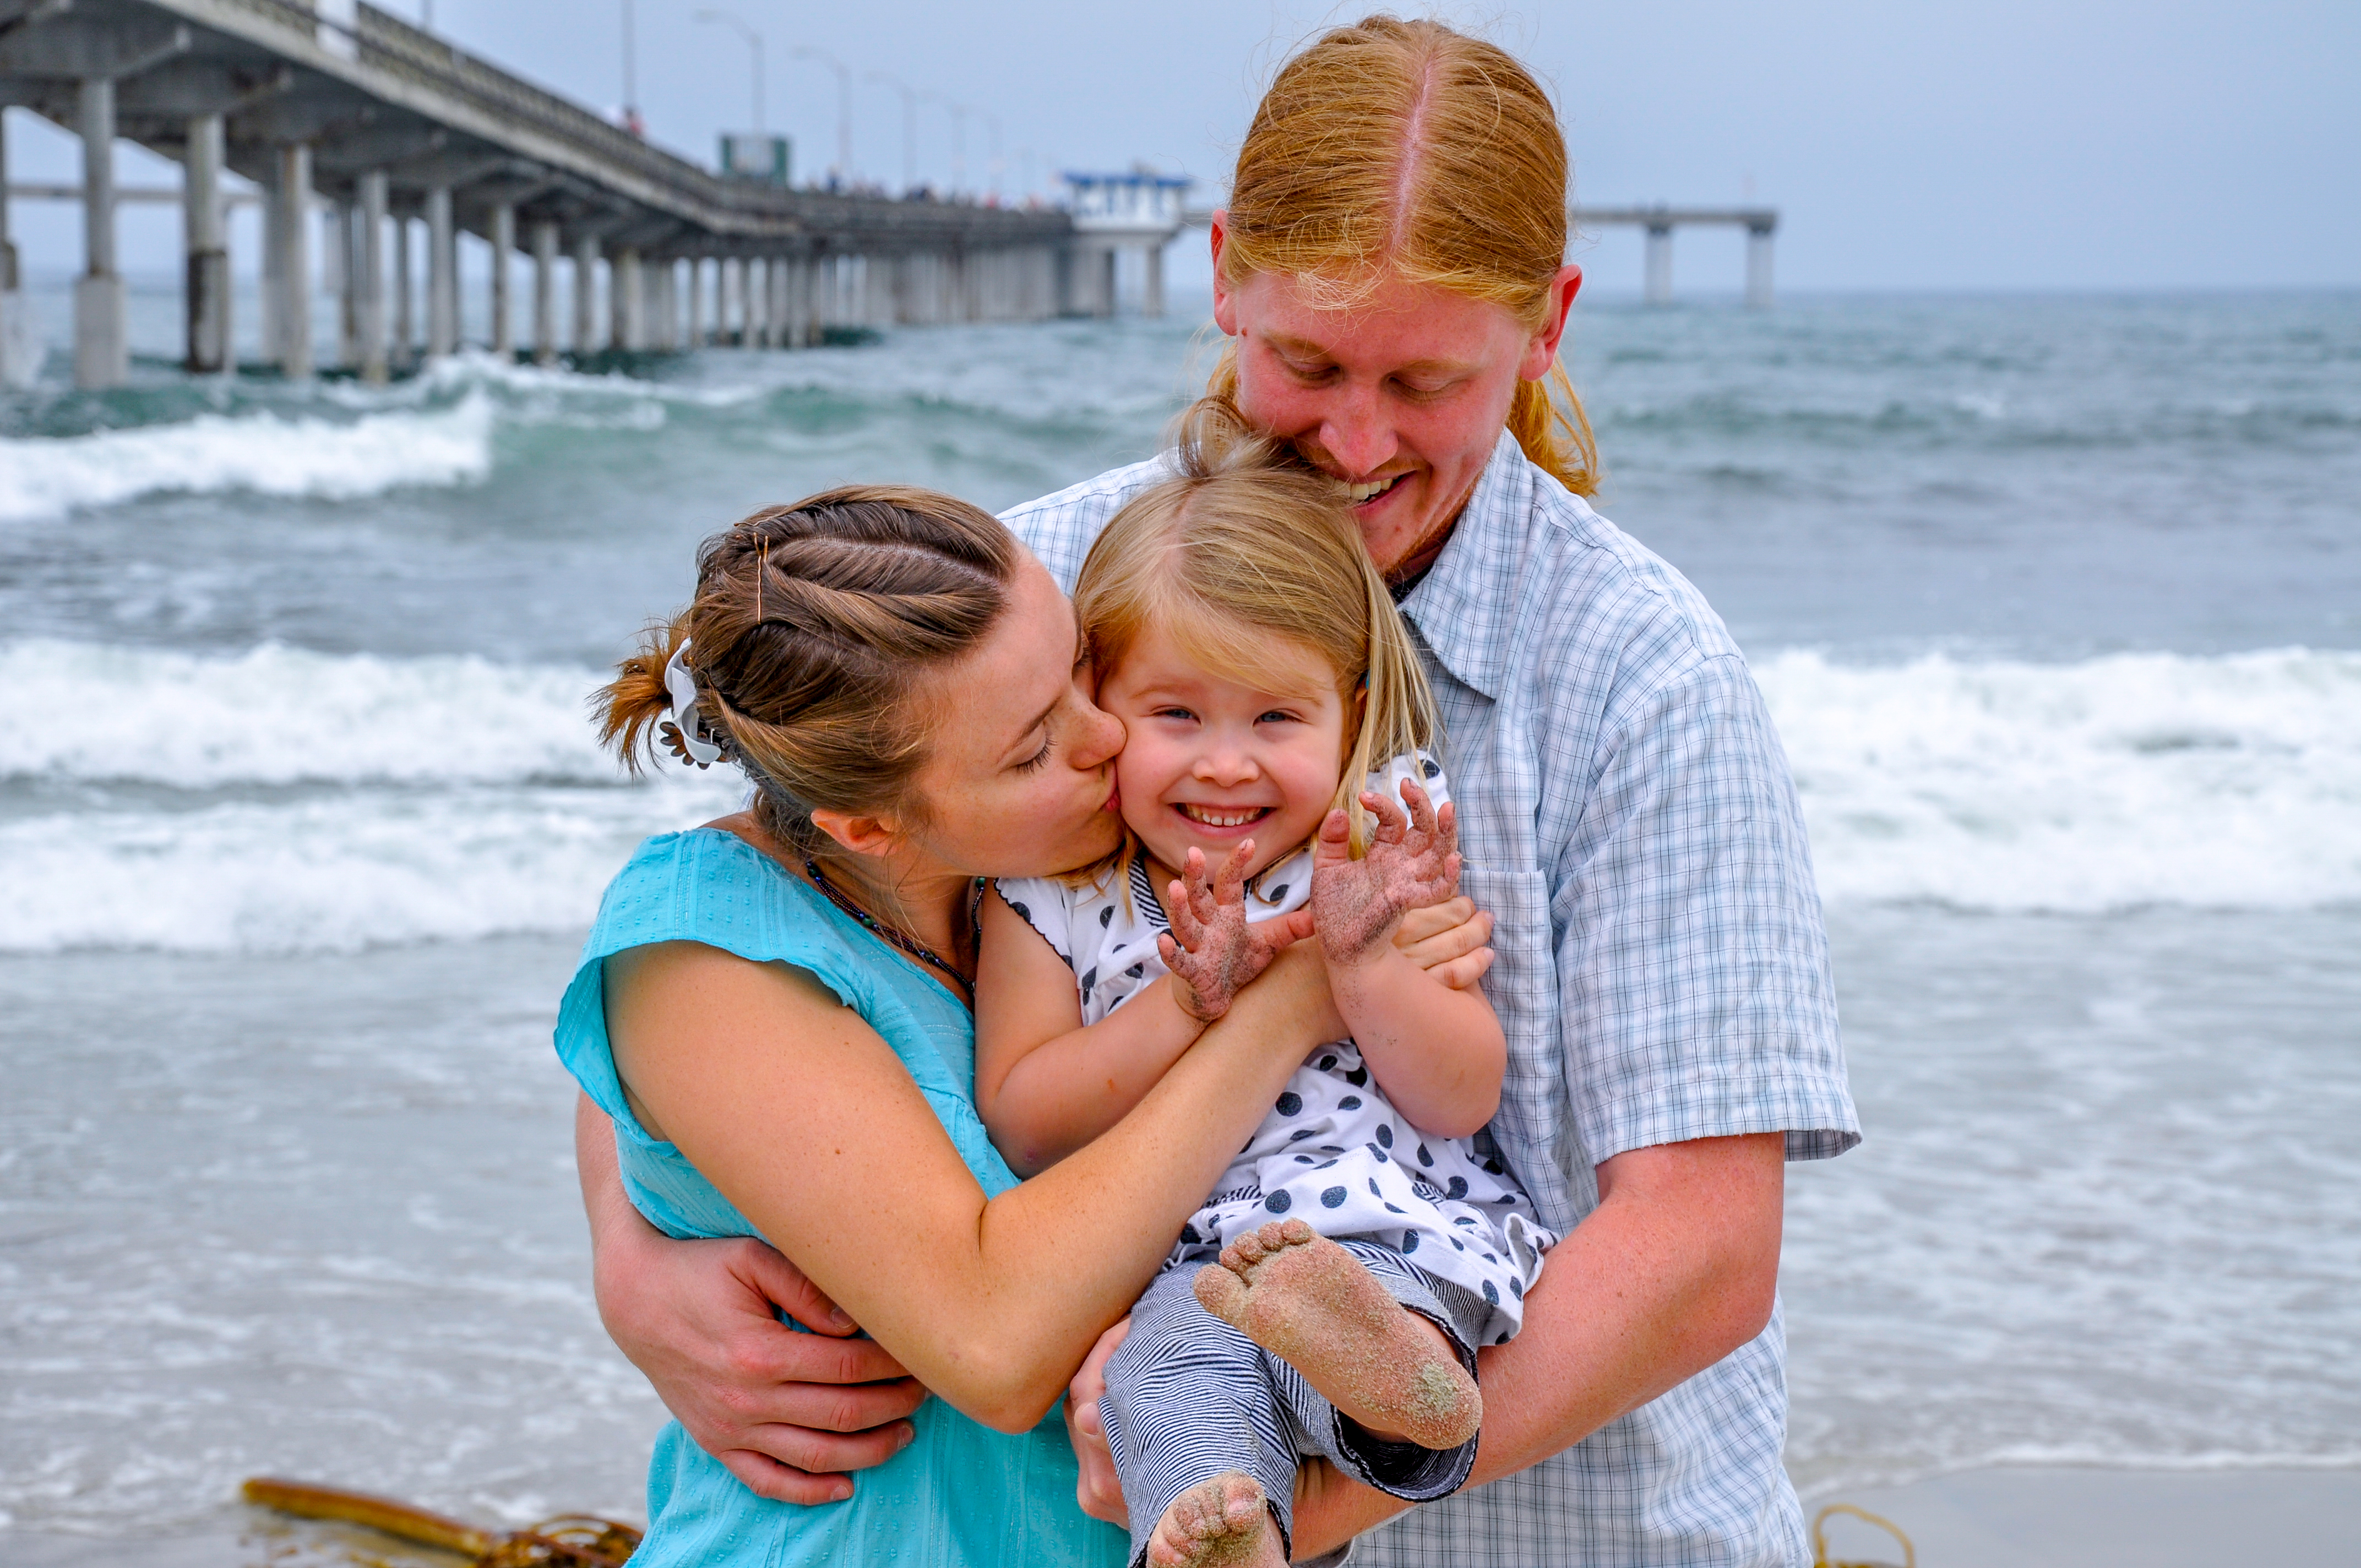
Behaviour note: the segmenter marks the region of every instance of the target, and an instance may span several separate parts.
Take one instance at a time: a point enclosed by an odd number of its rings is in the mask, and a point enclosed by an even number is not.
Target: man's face
[[[1218,262],[1224,233],[1218,214],[1214,230],[1216,323],[1237,342],[1240,410],[1251,422],[1291,444],[1302,460],[1353,488],[1356,512],[1370,558],[1389,575],[1422,566],[1438,551],[1495,447],[1519,382],[1547,375],[1581,274],[1576,267],[1561,269],[1543,331],[1527,330],[1504,308],[1434,287],[1387,280],[1350,309],[1324,308],[1298,279],[1257,273],[1234,285],[1223,281]]]

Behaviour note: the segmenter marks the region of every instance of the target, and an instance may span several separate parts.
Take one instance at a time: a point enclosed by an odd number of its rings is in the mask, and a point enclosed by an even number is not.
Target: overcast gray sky
[[[1686,0],[1610,6],[1554,3],[1437,13],[1502,42],[1544,77],[1567,118],[1580,200],[1731,203],[1750,194],[1784,210],[1777,266],[1783,289],[1954,289],[2227,287],[2361,283],[2361,5],[2353,0],[1995,0],[1944,5],[1867,0]],[[1320,27],[1373,7],[1233,0],[1156,7],[1054,0],[1005,8],[945,0],[873,0],[852,5],[728,0],[767,39],[769,126],[794,136],[799,170],[821,170],[836,156],[837,79],[794,46],[830,50],[854,70],[853,161],[862,174],[898,182],[903,159],[900,98],[863,78],[874,70],[999,115],[1007,189],[1021,184],[1020,148],[1034,149],[1037,170],[1150,161],[1218,183],[1260,87],[1287,49]],[[601,109],[621,102],[620,0],[431,0],[435,27],[469,50]],[[716,133],[749,119],[748,51],[733,31],[694,20],[700,0],[636,0],[640,104],[653,140],[709,160]],[[1681,236],[1676,268],[1684,289],[1736,288],[1743,268],[1739,236],[1702,231]],[[18,203],[14,226],[35,266],[70,266],[80,253],[71,209]],[[16,179],[72,177],[72,148],[60,134],[11,111],[11,163]],[[1609,230],[1584,258],[1602,289],[1638,288],[1638,238]],[[152,210],[126,220],[128,262],[171,266],[178,218]],[[932,102],[920,106],[916,151],[922,179],[949,181],[952,121]],[[971,183],[985,180],[989,131],[973,116],[966,133]],[[170,167],[126,158],[126,181],[159,183]],[[1175,281],[1204,278],[1194,238]],[[397,14],[418,16],[421,0],[379,0]]]

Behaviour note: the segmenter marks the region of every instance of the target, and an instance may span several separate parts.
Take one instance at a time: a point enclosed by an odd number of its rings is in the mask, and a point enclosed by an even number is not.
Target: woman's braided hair
[[[933,491],[877,486],[843,488],[757,512],[700,546],[697,593],[689,607],[668,622],[653,624],[598,699],[602,738],[636,772],[670,706],[664,668],[685,640],[698,692],[697,714],[707,731],[757,784],[756,818],[767,832],[802,854],[820,855],[831,846],[811,821],[813,808],[925,820],[911,782],[927,760],[935,707],[914,689],[924,674],[974,650],[1005,609],[1020,551],[1005,526],[975,507]]]

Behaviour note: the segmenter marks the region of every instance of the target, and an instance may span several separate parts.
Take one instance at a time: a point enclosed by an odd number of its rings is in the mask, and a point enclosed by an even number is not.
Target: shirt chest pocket
[[[1540,872],[1468,865],[1462,872],[1461,891],[1495,919],[1491,940],[1497,957],[1482,986],[1502,1023],[1510,1050],[1511,1073],[1557,1058],[1553,1025],[1557,1014],[1555,967],[1547,879]]]

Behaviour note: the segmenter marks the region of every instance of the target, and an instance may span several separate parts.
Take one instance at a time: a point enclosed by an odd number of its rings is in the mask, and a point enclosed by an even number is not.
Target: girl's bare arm
[[[1497,1016],[1479,990],[1455,988],[1405,959],[1392,940],[1407,911],[1446,898],[1455,891],[1460,868],[1453,806],[1433,807],[1421,785],[1405,781],[1399,804],[1370,792],[1360,797],[1378,820],[1363,859],[1349,857],[1344,812],[1333,813],[1322,829],[1313,864],[1312,905],[1338,1009],[1390,1102],[1422,1131],[1446,1138],[1471,1135],[1496,1113],[1505,1069],[1505,1039]]]
[[[1311,953],[1287,955],[1167,1070],[1127,1119],[1043,1175],[987,1201],[902,1064],[866,1023],[807,974],[778,965],[757,965],[698,944],[671,943],[633,949],[608,959],[608,1021],[620,1071],[651,1133],[668,1139],[824,1293],[929,1388],[966,1413],[1006,1431],[1028,1429],[1049,1409],[1098,1334],[1125,1310],[1316,1036],[1304,1024],[1329,1012],[1326,979]]]
[[[979,1111],[999,1151],[1021,1176],[1047,1169],[1110,1129],[1133,1109],[1208,1026],[1180,1009],[1169,985],[1153,986],[1094,1025],[1083,1027],[1075,975],[1056,951],[994,892],[986,898],[982,923],[976,1010],[976,1097]]]

